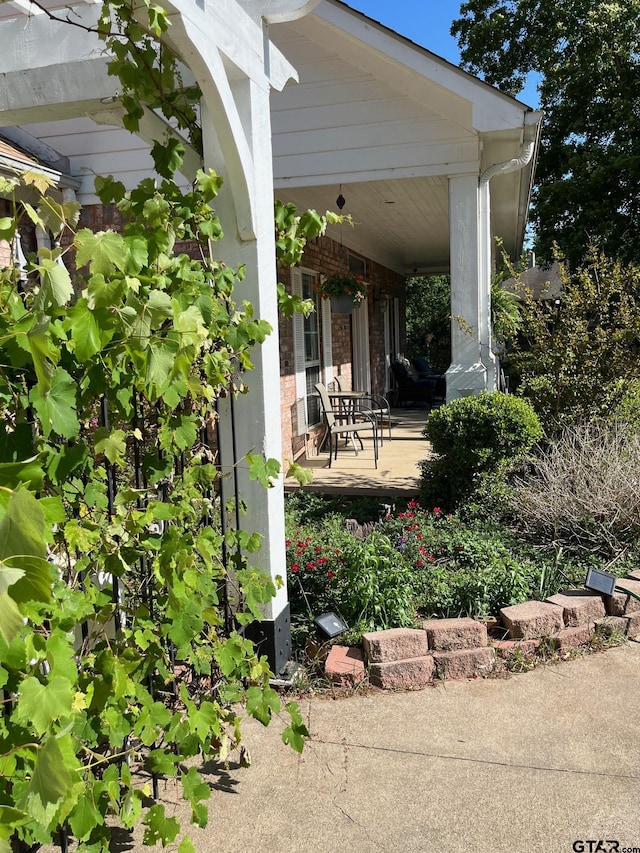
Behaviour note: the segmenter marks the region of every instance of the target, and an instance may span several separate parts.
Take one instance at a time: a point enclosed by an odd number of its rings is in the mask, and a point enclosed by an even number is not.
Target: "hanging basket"
[[[348,314],[352,314],[355,306],[352,296],[347,294],[339,295],[331,296],[331,308],[333,313]]]

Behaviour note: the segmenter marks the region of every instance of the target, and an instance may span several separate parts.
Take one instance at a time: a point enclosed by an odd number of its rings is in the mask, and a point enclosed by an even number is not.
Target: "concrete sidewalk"
[[[312,737],[299,757],[279,740],[283,724],[276,718],[267,729],[249,720],[245,725],[245,738],[254,762],[246,769],[232,764],[228,772],[214,772],[210,778],[215,787],[210,802],[210,823],[206,830],[188,830],[198,853],[446,853],[531,853],[569,853],[573,850],[617,850],[612,844],[596,847],[596,840],[618,841],[620,853],[626,848],[640,850],[640,644],[632,642],[626,646],[503,679],[450,682],[416,692],[372,694],[345,699],[309,698],[300,700]],[[160,789],[169,814],[179,812],[186,830],[189,811],[177,805],[171,784]],[[593,846],[573,846],[578,840],[594,840]]]

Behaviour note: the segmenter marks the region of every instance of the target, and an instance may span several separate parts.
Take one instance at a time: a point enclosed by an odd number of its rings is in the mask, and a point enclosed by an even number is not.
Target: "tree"
[[[450,308],[451,292],[449,276],[437,276],[425,277],[421,276],[408,279],[406,289],[407,354],[411,356],[427,356],[432,366],[442,369],[448,368],[451,360],[451,313]]]
[[[513,96],[520,92],[529,73],[539,74],[540,107],[545,111],[532,211],[536,249],[543,258],[551,259],[554,240],[575,266],[582,260],[589,244],[597,244],[608,256],[627,262],[640,259],[640,246],[636,238],[640,225],[640,112],[637,93],[640,89],[640,0],[469,0],[461,5],[461,17],[452,24],[451,33],[459,38],[463,67]]]
[[[534,299],[530,290],[521,285],[522,323],[520,335],[508,355],[508,365],[519,393],[531,402],[549,437],[568,426],[597,417],[614,416],[640,378],[638,355],[640,344],[640,268],[636,265],[622,266],[591,249],[584,264],[572,273],[565,263],[559,263],[563,297],[555,300]]]

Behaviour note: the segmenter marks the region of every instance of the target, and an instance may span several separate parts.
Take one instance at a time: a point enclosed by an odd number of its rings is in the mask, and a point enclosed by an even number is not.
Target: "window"
[[[301,435],[321,422],[320,400],[316,396],[315,385],[319,382],[329,385],[333,379],[331,313],[330,300],[316,299],[314,285],[318,280],[318,275],[311,270],[293,268],[291,272],[292,292],[305,299],[314,299],[317,310],[306,319],[301,313],[294,314],[293,321],[295,380],[296,401],[295,412],[294,435]]]

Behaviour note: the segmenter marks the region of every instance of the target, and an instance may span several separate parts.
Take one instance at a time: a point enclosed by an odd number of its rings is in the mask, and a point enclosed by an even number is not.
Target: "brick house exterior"
[[[364,387],[354,376],[354,316],[331,311],[327,302],[316,297],[316,315],[318,324],[319,358],[319,380],[329,386],[337,376],[345,389],[355,388],[372,393],[385,394],[389,388],[389,363],[392,357],[403,351],[405,338],[404,277],[370,260],[352,254],[333,239],[323,236],[307,245],[299,269],[315,278],[337,272],[342,264],[348,266],[351,257],[364,264],[364,279],[368,287],[368,300],[355,311],[365,312],[368,341],[367,361],[368,387]],[[281,317],[279,323],[280,347],[280,381],[283,459],[295,460],[304,455],[314,456],[322,439],[324,429],[321,422],[307,423],[300,397],[301,383],[297,382],[296,375],[303,367],[296,359],[296,338],[303,320]],[[292,292],[299,270],[279,270],[278,278]],[[395,344],[390,341],[388,312],[397,314],[397,328]],[[330,326],[330,335],[326,329],[327,322]]]

